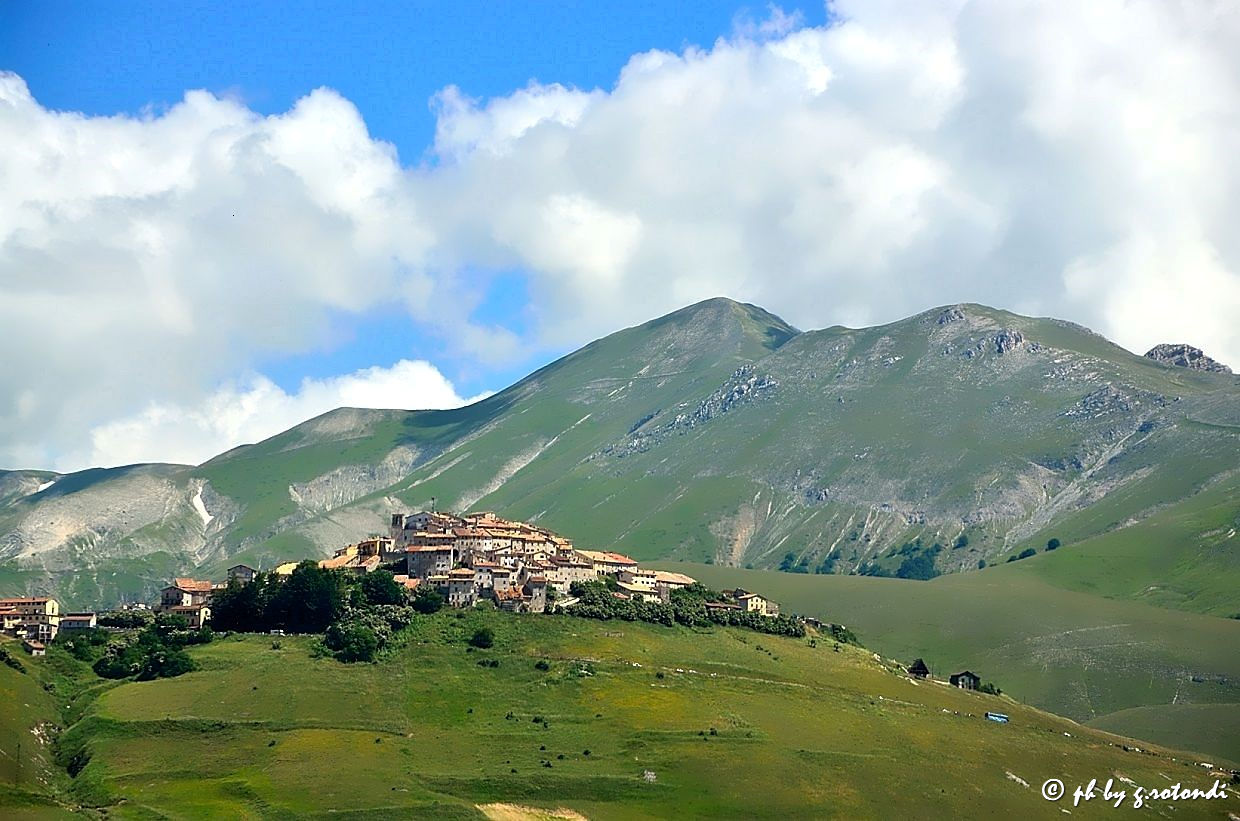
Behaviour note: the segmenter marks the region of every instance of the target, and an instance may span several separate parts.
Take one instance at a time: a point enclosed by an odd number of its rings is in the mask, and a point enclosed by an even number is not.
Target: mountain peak
[[[776,349],[801,332],[778,316],[757,305],[739,302],[728,297],[718,296],[703,300],[672,312],[649,322],[643,326],[651,329],[669,325],[702,325],[712,328],[716,333],[738,328],[746,335],[760,339],[763,346],[770,350]]]
[[[1206,355],[1202,350],[1184,343],[1165,343],[1154,346],[1144,356],[1164,364],[1196,370],[1228,374],[1232,373],[1230,368]]]

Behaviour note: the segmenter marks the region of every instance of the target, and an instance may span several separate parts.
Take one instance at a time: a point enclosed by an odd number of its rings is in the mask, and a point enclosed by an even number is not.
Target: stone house
[[[456,568],[447,573],[447,592],[446,599],[449,606],[458,608],[471,607],[475,605],[478,599],[478,591],[475,582],[475,572],[469,568]]]
[[[70,613],[61,617],[60,624],[60,630],[68,632],[81,630],[94,629],[97,625],[97,618],[95,613],[91,612],[85,612],[81,613]]]
[[[58,625],[60,618],[60,605],[56,599],[48,597],[16,597],[0,599],[0,612],[10,611],[18,617],[15,623],[42,624]]]
[[[617,575],[623,570],[636,568],[638,563],[630,557],[609,551],[578,550],[577,553],[583,561],[591,563],[595,570],[596,575]]]
[[[258,572],[255,569],[244,564],[239,564],[227,569],[227,577],[230,582],[235,579],[241,584],[247,584],[253,581]]]
[[[174,606],[166,609],[165,612],[184,617],[188,623],[189,629],[199,629],[209,622],[211,615],[211,611],[209,606],[205,604],[198,605]]]
[[[406,549],[406,574],[414,578],[427,578],[433,575],[447,574],[457,563],[459,559],[459,553],[455,546],[450,544],[442,545],[412,546]]]
[[[618,574],[618,580],[623,583],[638,588],[654,592],[657,584],[657,573],[653,570],[634,566],[621,569]]]
[[[617,584],[620,590],[626,594],[631,599],[637,599],[653,603],[658,603],[662,601],[660,594],[652,587],[648,587],[623,581],[619,581]]]
[[[758,594],[738,589],[735,596],[742,609],[747,612],[757,613],[764,616],[774,616],[779,614],[778,604],[763,597]]]
[[[567,594],[573,582],[585,582],[592,581],[597,578],[593,563],[578,560],[571,556],[556,555],[548,563],[549,567],[545,568],[543,573],[557,593]]]
[[[158,610],[167,611],[175,607],[189,607],[205,605],[209,602],[213,589],[212,582],[179,577],[161,591],[161,598]]]

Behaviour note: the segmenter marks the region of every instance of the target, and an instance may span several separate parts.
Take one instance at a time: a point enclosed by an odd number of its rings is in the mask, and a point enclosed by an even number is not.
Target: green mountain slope
[[[1214,780],[1200,756],[1133,743],[1000,697],[907,679],[897,667],[859,648],[724,629],[702,630],[477,611],[420,617],[403,636],[405,645],[374,664],[348,666],[311,654],[312,639],[233,636],[191,650],[201,669],[175,679],[119,683],[66,721],[57,746],[60,759],[79,762],[75,778],[49,781],[48,792],[68,803],[108,808],[108,817],[365,817],[480,818],[495,803],[578,812],[589,818],[723,817],[727,818],[1060,817],[1071,801],[1047,802],[1039,792],[1045,779],[1060,778],[1070,789],[1093,778],[1151,786],[1210,787]],[[1175,818],[1218,817],[1223,800],[1177,802]],[[483,624],[495,631],[495,648],[470,653],[465,642]],[[1070,809],[1073,816],[1110,817],[1116,810],[1098,800]],[[1008,725],[985,720],[986,710],[1010,714]],[[68,663],[53,657],[30,662],[34,678],[46,663]]]
[[[199,467],[149,466],[71,486],[77,476],[58,480],[69,487],[53,499],[24,495],[0,509],[0,587],[65,589],[72,570],[75,596],[150,593],[172,566],[216,573],[237,559],[263,565],[325,552],[383,527],[388,511],[413,507],[486,508],[543,523],[591,547],[620,549],[642,559],[662,558],[822,572],[887,574],[970,571],[1058,538],[1066,557],[1089,540],[1143,528],[1144,546],[1116,579],[1103,559],[1050,576],[1067,585],[1213,613],[1240,612],[1235,553],[1224,541],[1240,510],[1234,491],[1240,457],[1240,380],[1229,374],[1200,372],[1133,355],[1078,326],[970,305],[941,308],[881,327],[800,332],[756,307],[717,298],[600,339],[474,406],[450,411],[334,411],[256,445],[237,448]],[[145,501],[114,522],[118,501],[136,493]]]

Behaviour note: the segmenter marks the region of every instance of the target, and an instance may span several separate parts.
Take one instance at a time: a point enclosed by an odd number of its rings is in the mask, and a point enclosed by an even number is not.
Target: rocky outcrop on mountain
[[[1145,357],[1169,365],[1196,370],[1228,374],[1232,373],[1231,369],[1208,356],[1200,349],[1183,343],[1175,344],[1164,343],[1158,345],[1146,352]]]
[[[777,386],[776,382],[767,375],[758,373],[754,365],[746,364],[732,374],[731,379],[699,404],[698,408],[688,418],[678,417],[676,422],[687,427],[692,427],[729,411],[739,404],[759,398],[774,390]]]
[[[1021,349],[1025,342],[1024,334],[1018,330],[1004,328],[991,335],[978,340],[962,351],[962,355],[970,359],[989,353],[993,353],[1001,356],[1016,350]],[[1033,352],[1041,350],[1041,346],[1032,343],[1029,349]]]
[[[1019,331],[1007,329],[1003,329],[994,336],[993,340],[997,354],[1003,354],[1014,350],[1024,342],[1024,335]]]
[[[305,483],[294,483],[289,486],[290,497],[307,516],[327,512],[391,485],[410,473],[419,460],[421,452],[416,448],[398,447],[376,465],[345,465]]]
[[[938,317],[936,321],[938,325],[944,325],[965,319],[965,314],[959,306],[953,306],[943,310]]]
[[[1077,404],[1063,412],[1063,416],[1095,420],[1105,416],[1116,414],[1130,414],[1142,408],[1164,407],[1168,400],[1164,396],[1151,392],[1138,390],[1127,386],[1106,384],[1086,395]]]
[[[637,421],[630,429],[631,436],[626,441],[605,447],[597,455],[621,457],[634,453],[645,452],[670,436],[685,433],[694,428],[730,411],[739,405],[759,399],[771,393],[778,387],[778,383],[768,375],[759,373],[753,364],[746,364],[737,369],[725,383],[700,402],[692,412],[680,413],[662,425],[649,430],[641,430],[651,419],[653,415],[648,415]]]

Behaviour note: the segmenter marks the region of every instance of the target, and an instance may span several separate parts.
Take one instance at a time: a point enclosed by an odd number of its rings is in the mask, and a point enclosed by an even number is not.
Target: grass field
[[[787,610],[843,623],[855,630],[868,647],[907,661],[923,656],[934,672],[946,674],[968,667],[1029,704],[1126,734],[1240,760],[1240,621],[1165,609],[1056,588],[1017,563],[976,573],[948,575],[929,582],[847,576],[814,576],[698,565],[655,565],[686,571],[713,588],[744,587],[775,598]],[[1214,724],[1204,733],[1200,721],[1178,720],[1176,711],[1188,705],[1208,705]],[[1143,712],[1129,712],[1138,707],[1158,708]]]
[[[704,630],[484,612],[423,617],[402,636],[402,645],[377,664],[349,666],[311,655],[311,638],[283,638],[277,650],[268,636],[231,637],[192,650],[202,669],[176,679],[121,684],[91,698],[59,740],[59,755],[86,763],[76,777],[50,781],[48,791],[66,803],[106,807],[113,818],[483,817],[480,807],[500,803],[545,809],[568,808],[591,818],[778,817],[1060,817],[1059,807],[1040,798],[1040,783],[1055,776],[1070,784],[1121,776],[1150,786],[1211,784],[1197,757],[1157,749],[1125,752],[1122,739],[993,695],[958,691],[939,683],[913,683],[864,650],[727,629]],[[495,649],[468,653],[465,639],[484,623],[496,631]],[[1174,817],[1220,817],[1219,802],[1180,803]],[[59,675],[52,667],[71,663],[57,654],[29,663],[33,680]],[[35,715],[7,698],[0,707],[7,729]],[[1072,810],[1088,817],[1108,817],[1114,810],[1097,802]],[[985,710],[1001,710],[1013,718],[1006,726],[984,720]],[[0,793],[0,814],[7,818],[16,801]],[[481,667],[478,658],[496,659],[499,667]]]

